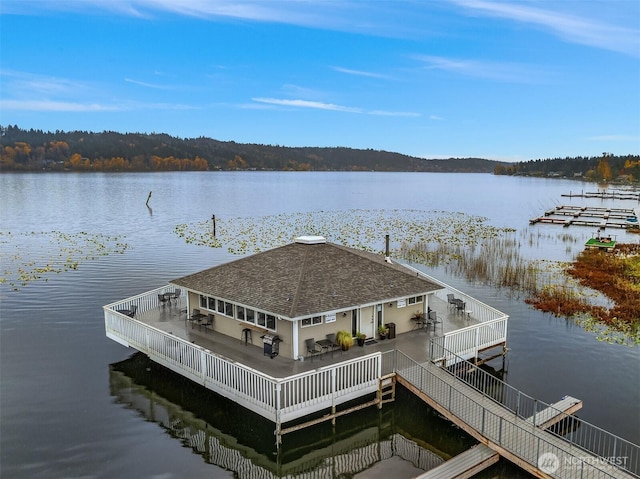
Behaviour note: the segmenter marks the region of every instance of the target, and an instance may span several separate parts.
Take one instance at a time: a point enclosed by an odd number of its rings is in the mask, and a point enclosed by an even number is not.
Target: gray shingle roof
[[[317,315],[360,305],[423,294],[442,288],[399,264],[385,262],[385,257],[331,243],[310,244],[292,243],[287,245],[253,255],[173,280],[172,284],[218,298],[266,311],[285,318],[294,318]]]

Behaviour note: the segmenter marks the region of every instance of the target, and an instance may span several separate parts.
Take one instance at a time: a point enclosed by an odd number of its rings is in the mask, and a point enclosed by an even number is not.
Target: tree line
[[[15,126],[0,127],[0,169],[7,171],[141,171],[236,170],[323,171],[412,171],[435,172],[477,172],[492,173],[498,162],[479,158],[425,159],[380,150],[339,147],[288,147],[276,145],[248,144],[220,141],[204,137],[182,139],[163,134],[121,133],[109,131],[98,133],[83,131],[63,131],[47,132],[32,129],[25,130]]]
[[[504,165],[506,164],[495,165],[494,175],[514,175],[556,177],[580,177],[592,181],[608,181],[617,180],[635,183],[640,182],[640,155],[615,155],[605,152],[601,156],[587,157],[571,157],[540,160],[534,160]]]
[[[339,147],[288,147],[276,145],[243,144],[232,141],[226,142],[204,137],[192,138],[179,138],[164,134],[73,131],[68,132],[57,130],[53,132],[0,125],[0,171],[91,171],[114,172],[239,170],[318,171],[378,171],[492,173],[498,175],[510,175],[578,177],[596,181],[622,178],[634,182],[640,181],[640,155],[617,156],[609,153],[596,157],[584,157],[540,159],[516,163],[501,162],[479,158],[426,159],[380,150]]]

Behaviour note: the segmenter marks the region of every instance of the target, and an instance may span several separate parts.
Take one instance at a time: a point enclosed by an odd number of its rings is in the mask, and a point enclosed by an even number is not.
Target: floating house
[[[465,359],[475,359],[488,350],[493,358],[506,352],[507,315],[409,266],[392,261],[388,255],[375,254],[331,243],[321,236],[301,236],[292,243],[172,280],[163,287],[104,306],[106,336],[120,343],[144,353],[154,361],[219,393],[272,420],[278,425],[324,409],[334,409],[342,403],[377,392],[380,405],[388,367],[383,364],[383,353],[398,346],[402,338],[410,339],[417,354],[446,365]],[[336,354],[335,336],[339,331],[366,336],[371,345]],[[377,332],[383,324],[389,331],[387,340],[381,341]],[[322,371],[316,368],[321,360]]]

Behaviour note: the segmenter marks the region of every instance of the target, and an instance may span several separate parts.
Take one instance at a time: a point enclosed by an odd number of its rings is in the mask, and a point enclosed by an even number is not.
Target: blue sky
[[[47,130],[75,130],[162,133],[185,138],[204,136],[225,141],[291,146],[338,146],[393,151],[425,158],[478,157],[511,161],[583,155],[640,154],[640,3],[636,0],[588,0],[520,1],[470,0],[268,1],[187,0],[1,0],[0,13],[0,124]]]

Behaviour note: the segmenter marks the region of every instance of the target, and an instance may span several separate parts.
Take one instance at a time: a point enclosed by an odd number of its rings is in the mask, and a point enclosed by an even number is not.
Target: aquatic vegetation
[[[565,272],[569,277],[574,279],[583,290],[595,290],[609,300],[607,304],[600,304],[596,301],[575,295],[574,291],[557,285],[540,290],[526,301],[538,309],[552,313],[557,316],[574,317],[586,330],[595,332],[598,340],[621,344],[640,345],[640,245],[630,244],[619,244],[613,252],[607,252],[589,249],[580,253],[574,262],[566,266]]]
[[[33,281],[42,279],[46,281],[48,275],[78,269],[81,263],[98,257],[116,253],[124,253],[128,246],[122,242],[120,237],[86,232],[71,233],[55,231],[20,233],[0,232],[0,257],[2,261],[2,276],[0,276],[0,283],[7,284],[15,291]]]
[[[287,244],[297,236],[310,235],[321,235],[331,242],[371,252],[384,252],[384,234],[390,234],[391,252],[401,257],[421,257],[419,248],[412,250],[412,245],[422,243],[436,245],[444,243],[463,247],[472,245],[482,238],[492,238],[511,230],[487,225],[487,218],[441,211],[407,210],[355,210],[323,211],[300,213],[286,213],[257,218],[216,219],[216,237],[212,233],[212,226],[210,222],[176,225],[174,232],[188,243],[213,247],[226,247],[230,253],[237,254],[254,253]]]

